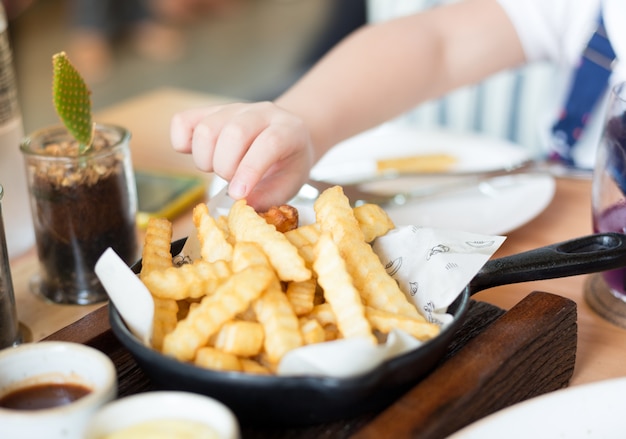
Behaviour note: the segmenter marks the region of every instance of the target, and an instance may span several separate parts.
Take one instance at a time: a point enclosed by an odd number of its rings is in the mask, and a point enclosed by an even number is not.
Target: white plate
[[[522,438],[566,438],[570,439],[585,438],[622,438],[626,436],[626,428],[623,417],[623,411],[626,392],[626,378],[616,378],[595,383],[563,389],[528,400],[497,412],[470,425],[449,437],[448,439],[495,439],[505,438],[509,439]]]
[[[337,145],[312,169],[311,176],[316,179],[334,182],[339,184],[366,178],[375,174],[375,159],[422,154],[441,153],[450,154],[458,159],[451,171],[471,171],[492,170],[519,164],[529,158],[526,150],[512,143],[502,140],[475,134],[462,134],[445,131],[427,131],[383,126],[356,136]],[[484,234],[502,234],[511,231],[532,220],[548,206],[554,196],[555,182],[550,175],[526,174],[500,178],[493,181],[490,187],[472,185],[466,189],[432,198],[413,201],[402,207],[386,207],[387,212],[397,225],[415,225],[462,230]]]

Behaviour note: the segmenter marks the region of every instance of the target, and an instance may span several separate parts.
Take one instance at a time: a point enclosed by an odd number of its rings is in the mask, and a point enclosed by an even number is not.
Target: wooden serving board
[[[574,370],[577,343],[576,304],[568,299],[544,292],[533,292],[508,312],[484,302],[471,301],[466,320],[457,333],[439,367],[397,401],[379,413],[370,413],[358,417],[310,427],[282,429],[242,426],[242,438],[346,438],[415,437],[431,439],[443,438],[469,424],[496,411],[526,399],[567,386]],[[49,336],[45,340],[64,340],[90,345],[106,353],[114,362],[118,371],[119,397],[156,389],[137,365],[131,355],[117,340],[109,326],[107,306],[103,306],[75,323]]]

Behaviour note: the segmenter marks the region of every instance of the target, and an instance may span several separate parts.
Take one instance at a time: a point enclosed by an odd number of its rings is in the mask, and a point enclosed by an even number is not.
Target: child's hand
[[[183,111],[173,117],[171,125],[171,142],[176,151],[192,154],[196,165],[201,171],[212,172],[229,182],[229,195],[235,199],[245,198],[249,204],[259,210],[282,204],[294,196],[307,179],[314,160],[313,146],[308,130],[301,119],[270,102],[229,104]]]

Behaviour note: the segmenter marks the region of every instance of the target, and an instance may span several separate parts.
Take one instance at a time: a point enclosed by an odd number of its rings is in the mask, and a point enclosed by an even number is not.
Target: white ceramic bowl
[[[83,439],[86,424],[100,407],[115,398],[117,391],[117,377],[114,365],[106,355],[95,349],[78,343],[62,342],[40,342],[24,344],[0,351],[0,397],[23,387],[47,383],[68,383],[82,385],[91,389],[90,393],[67,405],[37,410],[19,410],[0,408],[0,436],[24,439],[36,438],[57,439]]]
[[[194,393],[177,391],[153,391],[129,396],[110,403],[99,410],[88,425],[85,439],[101,439],[108,435],[144,422],[166,419],[184,421],[194,421],[204,424],[214,431],[218,439],[236,439],[240,437],[239,425],[233,413],[223,404],[212,398]]]

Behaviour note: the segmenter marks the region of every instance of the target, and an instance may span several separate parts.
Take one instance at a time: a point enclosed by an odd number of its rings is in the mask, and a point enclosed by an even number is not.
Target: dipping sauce
[[[172,438],[181,439],[219,439],[218,435],[212,428],[201,422],[191,420],[175,419],[159,419],[139,423],[114,433],[105,436],[101,439],[168,439]]]
[[[18,389],[5,395],[0,398],[0,407],[9,409],[20,410],[37,410],[50,408],[69,404],[90,393],[91,389],[81,384],[69,383],[44,383],[30,386]]]

